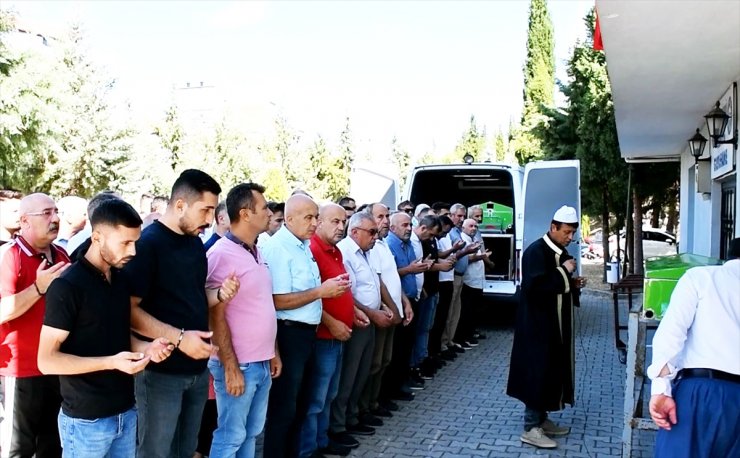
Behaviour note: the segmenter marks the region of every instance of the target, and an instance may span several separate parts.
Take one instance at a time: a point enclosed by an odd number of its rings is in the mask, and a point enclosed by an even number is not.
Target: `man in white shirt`
[[[670,304],[653,338],[653,361],[647,372],[652,381],[651,387],[650,414],[659,429],[656,442],[655,457],[721,457],[740,456],[740,321],[740,258],[740,237],[730,243],[729,260],[722,266],[703,266],[690,269],[680,278],[672,294]]]
[[[469,264],[463,276],[463,283],[461,295],[461,313],[460,320],[455,337],[455,341],[465,346],[476,346],[478,345],[473,336],[475,330],[475,326],[473,310],[475,304],[482,300],[482,293],[485,280],[485,268],[484,259],[487,259],[491,252],[484,249],[481,244],[476,253],[468,255]],[[461,239],[468,245],[475,243],[478,230],[478,224],[476,220],[469,218],[463,222]]]
[[[381,303],[381,280],[368,260],[367,253],[373,247],[378,236],[378,228],[373,217],[366,212],[354,213],[349,221],[346,238],[340,241],[337,245],[341,252],[346,270],[350,277],[352,294],[356,308],[363,312],[369,321],[367,326],[354,326],[352,336],[345,344],[338,394],[332,404],[329,431],[331,436],[346,432],[353,435],[371,435],[375,433],[375,428],[360,422],[358,402],[370,371],[375,339],[375,327],[388,328],[394,323],[397,313],[386,304]]]
[[[373,216],[378,228],[378,237],[373,248],[368,253],[368,259],[388,291],[391,300],[396,306],[404,326],[408,325],[413,315],[410,302],[403,293],[400,278],[394,258],[384,239],[388,235],[390,223],[388,207],[381,203],[369,204],[366,211]],[[375,327],[375,342],[370,372],[359,402],[360,415],[368,424],[368,414],[378,417],[388,417],[392,416],[391,412],[379,404],[379,398],[382,379],[386,369],[390,363],[393,355],[393,344],[395,325],[387,328]]]

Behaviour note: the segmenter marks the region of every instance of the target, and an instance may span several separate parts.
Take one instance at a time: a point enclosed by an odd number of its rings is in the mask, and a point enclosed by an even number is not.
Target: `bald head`
[[[310,239],[316,231],[318,215],[318,206],[308,195],[297,194],[290,197],[285,204],[285,224],[288,230],[299,239],[304,240]]]
[[[392,232],[403,241],[408,241],[410,238],[412,229],[411,226],[411,217],[406,213],[402,212],[398,212],[391,215],[390,222],[390,231]]]
[[[473,237],[477,231],[478,227],[478,223],[475,219],[470,218],[463,220],[462,230],[467,236]]]
[[[316,234],[326,243],[333,246],[337,244],[344,236],[344,232],[347,220],[345,209],[340,205],[332,203],[328,203],[320,207]]]

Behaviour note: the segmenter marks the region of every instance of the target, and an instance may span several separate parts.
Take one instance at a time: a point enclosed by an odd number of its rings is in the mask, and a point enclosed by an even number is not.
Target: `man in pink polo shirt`
[[[231,223],[229,232],[215,243],[208,253],[207,288],[218,288],[226,278],[235,277],[240,283],[239,293],[226,303],[220,303],[209,310],[214,343],[220,348],[216,356],[212,357],[208,365],[214,380],[218,413],[218,426],[214,433],[210,457],[254,457],[255,442],[265,423],[271,379],[280,375],[282,367],[276,345],[277,326],[270,273],[255,244],[258,235],[267,229],[271,214],[263,194],[266,188],[254,183],[242,183],[230,190],[226,200],[226,207]]]

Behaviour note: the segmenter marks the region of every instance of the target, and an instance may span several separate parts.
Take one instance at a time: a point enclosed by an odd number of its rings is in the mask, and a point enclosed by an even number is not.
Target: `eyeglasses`
[[[404,208],[406,209],[402,209],[401,211],[410,215],[414,214],[413,213],[413,208]]]
[[[352,206],[343,206],[344,210],[349,211],[355,211],[356,209],[356,207]]]
[[[44,216],[45,218],[49,218],[53,215],[63,216],[64,212],[59,210],[55,208],[56,209],[46,209],[42,211],[36,212],[26,213],[27,216]]]
[[[368,229],[360,227],[356,227],[355,229],[356,229],[368,232],[371,236],[375,236],[379,233],[378,229],[374,228],[372,229]]]

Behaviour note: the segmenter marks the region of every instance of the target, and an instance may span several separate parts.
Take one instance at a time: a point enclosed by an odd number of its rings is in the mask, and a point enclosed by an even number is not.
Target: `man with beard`
[[[92,243],[86,254],[50,285],[44,321],[41,332],[38,356],[39,369],[46,374],[59,374],[63,402],[58,417],[59,430],[65,455],[135,456],[137,415],[134,406],[134,374],[140,372],[150,362],[162,362],[175,347],[162,337],[148,344],[130,335],[130,300],[126,282],[119,269],[135,256],[135,243],[140,235],[141,219],[133,207],[121,200],[111,200],[99,206],[92,219]]]
[[[173,185],[168,206],[163,216],[144,230],[136,245],[137,256],[124,267],[131,287],[131,327],[137,334],[152,339],[162,336],[176,346],[170,358],[160,364],[150,366],[134,381],[139,419],[137,456],[141,458],[164,457],[191,458],[195,452],[202,413],[208,394],[208,382],[207,359],[216,349],[210,342],[208,314],[209,307],[232,299],[238,290],[238,281],[232,276],[226,279],[219,288],[206,289],[207,261],[199,235],[211,224],[221,188],[213,178],[199,170],[184,170]]]
[[[5,376],[5,418],[3,422],[2,441],[3,453],[11,457],[29,457],[35,455],[39,458],[61,456],[61,450],[56,422],[61,402],[58,377],[42,375],[37,364],[39,338],[45,312],[45,295],[52,281],[69,267],[69,258],[62,248],[52,244],[58,235],[59,225],[58,210],[53,200],[47,195],[38,193],[23,198],[20,203],[20,217],[21,235],[9,243],[3,245],[0,251],[0,322],[2,326],[0,333],[0,375]]]
[[[585,278],[572,276],[577,266],[576,261],[566,251],[578,228],[578,217],[575,208],[564,206],[555,212],[551,222],[549,232],[526,248],[522,258],[522,279],[520,304],[517,310],[517,317],[507,390],[508,395],[518,399],[525,404],[524,419],[524,433],[520,436],[521,441],[539,448],[556,448],[558,443],[550,437],[568,435],[570,428],[559,426],[547,418],[547,412],[562,410],[565,403],[574,404],[574,337],[572,325],[573,307],[578,305],[580,290],[585,284]]]
[[[285,225],[267,241],[262,249],[272,277],[273,298],[278,318],[277,338],[283,364],[283,374],[274,381],[270,394],[265,431],[264,456],[272,458],[282,458],[293,453],[291,449],[297,444],[300,425],[296,418],[298,397],[305,384],[304,372],[313,355],[317,328],[322,318],[321,299],[341,296],[349,287],[349,281],[342,275],[327,279],[322,283],[318,267],[309,247],[309,241],[317,229],[318,207],[309,196],[296,192],[285,204]]]

